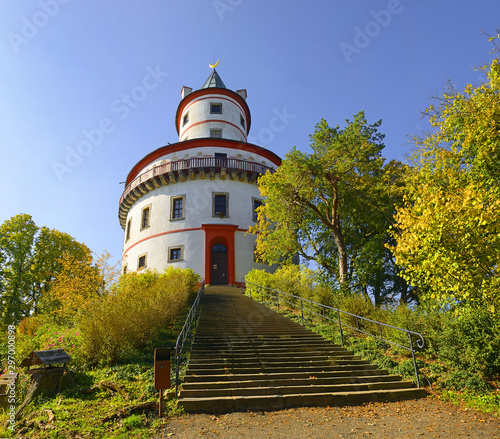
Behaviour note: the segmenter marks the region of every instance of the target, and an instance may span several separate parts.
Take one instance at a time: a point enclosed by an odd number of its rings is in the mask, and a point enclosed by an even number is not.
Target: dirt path
[[[373,403],[360,406],[324,408],[297,408],[273,412],[250,412],[232,413],[220,415],[188,414],[172,418],[154,438],[222,438],[226,439],[255,438],[319,439],[324,438],[381,438],[388,439],[399,438],[403,439],[414,438],[500,438],[500,419],[438,401],[431,398],[417,400],[391,403]]]

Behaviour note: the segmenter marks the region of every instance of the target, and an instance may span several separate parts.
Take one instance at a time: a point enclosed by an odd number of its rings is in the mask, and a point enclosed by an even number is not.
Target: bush
[[[199,280],[197,275],[190,269],[185,270],[170,268],[161,274],[153,271],[147,271],[143,273],[132,273],[122,276],[113,294],[108,295],[84,313],[80,326],[82,335],[81,346],[81,355],[88,364],[94,365],[100,363],[115,363],[134,357],[140,350],[154,343],[162,330],[167,326],[173,324],[188,304],[191,293],[196,292],[196,286]]]
[[[462,314],[457,316],[453,313],[443,313],[440,320],[441,324],[439,328],[434,328],[429,335],[433,341],[435,353],[453,367],[488,377],[500,374],[500,316],[483,309],[462,310]]]
[[[278,290],[284,293],[304,298],[324,305],[333,306],[332,296],[333,298],[332,289],[319,284],[316,272],[306,267],[297,265],[289,265],[278,268],[275,273],[269,273],[263,270],[258,270],[254,269],[248,273],[244,280],[259,285]],[[253,294],[257,292],[257,289],[251,285],[247,285],[248,292]]]

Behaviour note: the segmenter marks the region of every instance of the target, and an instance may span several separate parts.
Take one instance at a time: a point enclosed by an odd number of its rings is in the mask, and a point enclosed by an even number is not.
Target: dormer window
[[[210,113],[213,114],[222,114],[222,103],[210,103]]]

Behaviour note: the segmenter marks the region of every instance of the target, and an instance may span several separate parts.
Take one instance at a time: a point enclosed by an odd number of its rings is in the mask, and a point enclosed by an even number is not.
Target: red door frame
[[[227,249],[227,266],[228,278],[227,276],[228,285],[235,285],[235,259],[234,236],[238,227],[237,225],[209,224],[202,224],[202,228],[205,232],[205,284],[211,284],[211,250],[214,245],[220,243],[225,245]]]

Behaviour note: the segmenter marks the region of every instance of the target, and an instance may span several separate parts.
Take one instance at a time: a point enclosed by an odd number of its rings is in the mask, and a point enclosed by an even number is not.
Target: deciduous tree
[[[487,80],[478,86],[468,85],[461,93],[450,88],[425,112],[435,130],[416,142],[417,148],[413,156],[414,168],[407,181],[405,206],[399,208],[396,215],[397,225],[393,233],[396,243],[392,248],[397,261],[404,269],[404,278],[440,306],[487,306],[492,310],[500,310],[500,202],[500,65],[498,59],[494,59],[489,66],[483,67]]]
[[[385,264],[390,262],[384,244],[388,238],[387,230],[391,222],[394,209],[394,198],[390,192],[391,184],[404,169],[400,163],[392,162],[384,167],[384,160],[381,154],[384,136],[379,131],[380,121],[371,125],[367,123],[364,113],[360,111],[344,128],[329,126],[324,119],[316,127],[311,139],[312,153],[303,153],[294,148],[288,153],[276,173],[263,176],[259,182],[261,192],[266,198],[266,204],[258,209],[258,224],[250,230],[257,235],[257,253],[260,258],[270,264],[292,260],[297,253],[303,260],[313,261],[339,285],[359,284],[366,292],[378,282],[379,286],[385,283]]]
[[[49,291],[53,281],[61,268],[61,255],[66,254],[70,255],[76,260],[81,260],[91,251],[83,244],[79,243],[69,235],[61,232],[44,227],[38,228],[32,218],[26,214],[19,214],[4,222],[0,227],[0,324],[17,324],[21,318],[37,313],[40,298]]]

